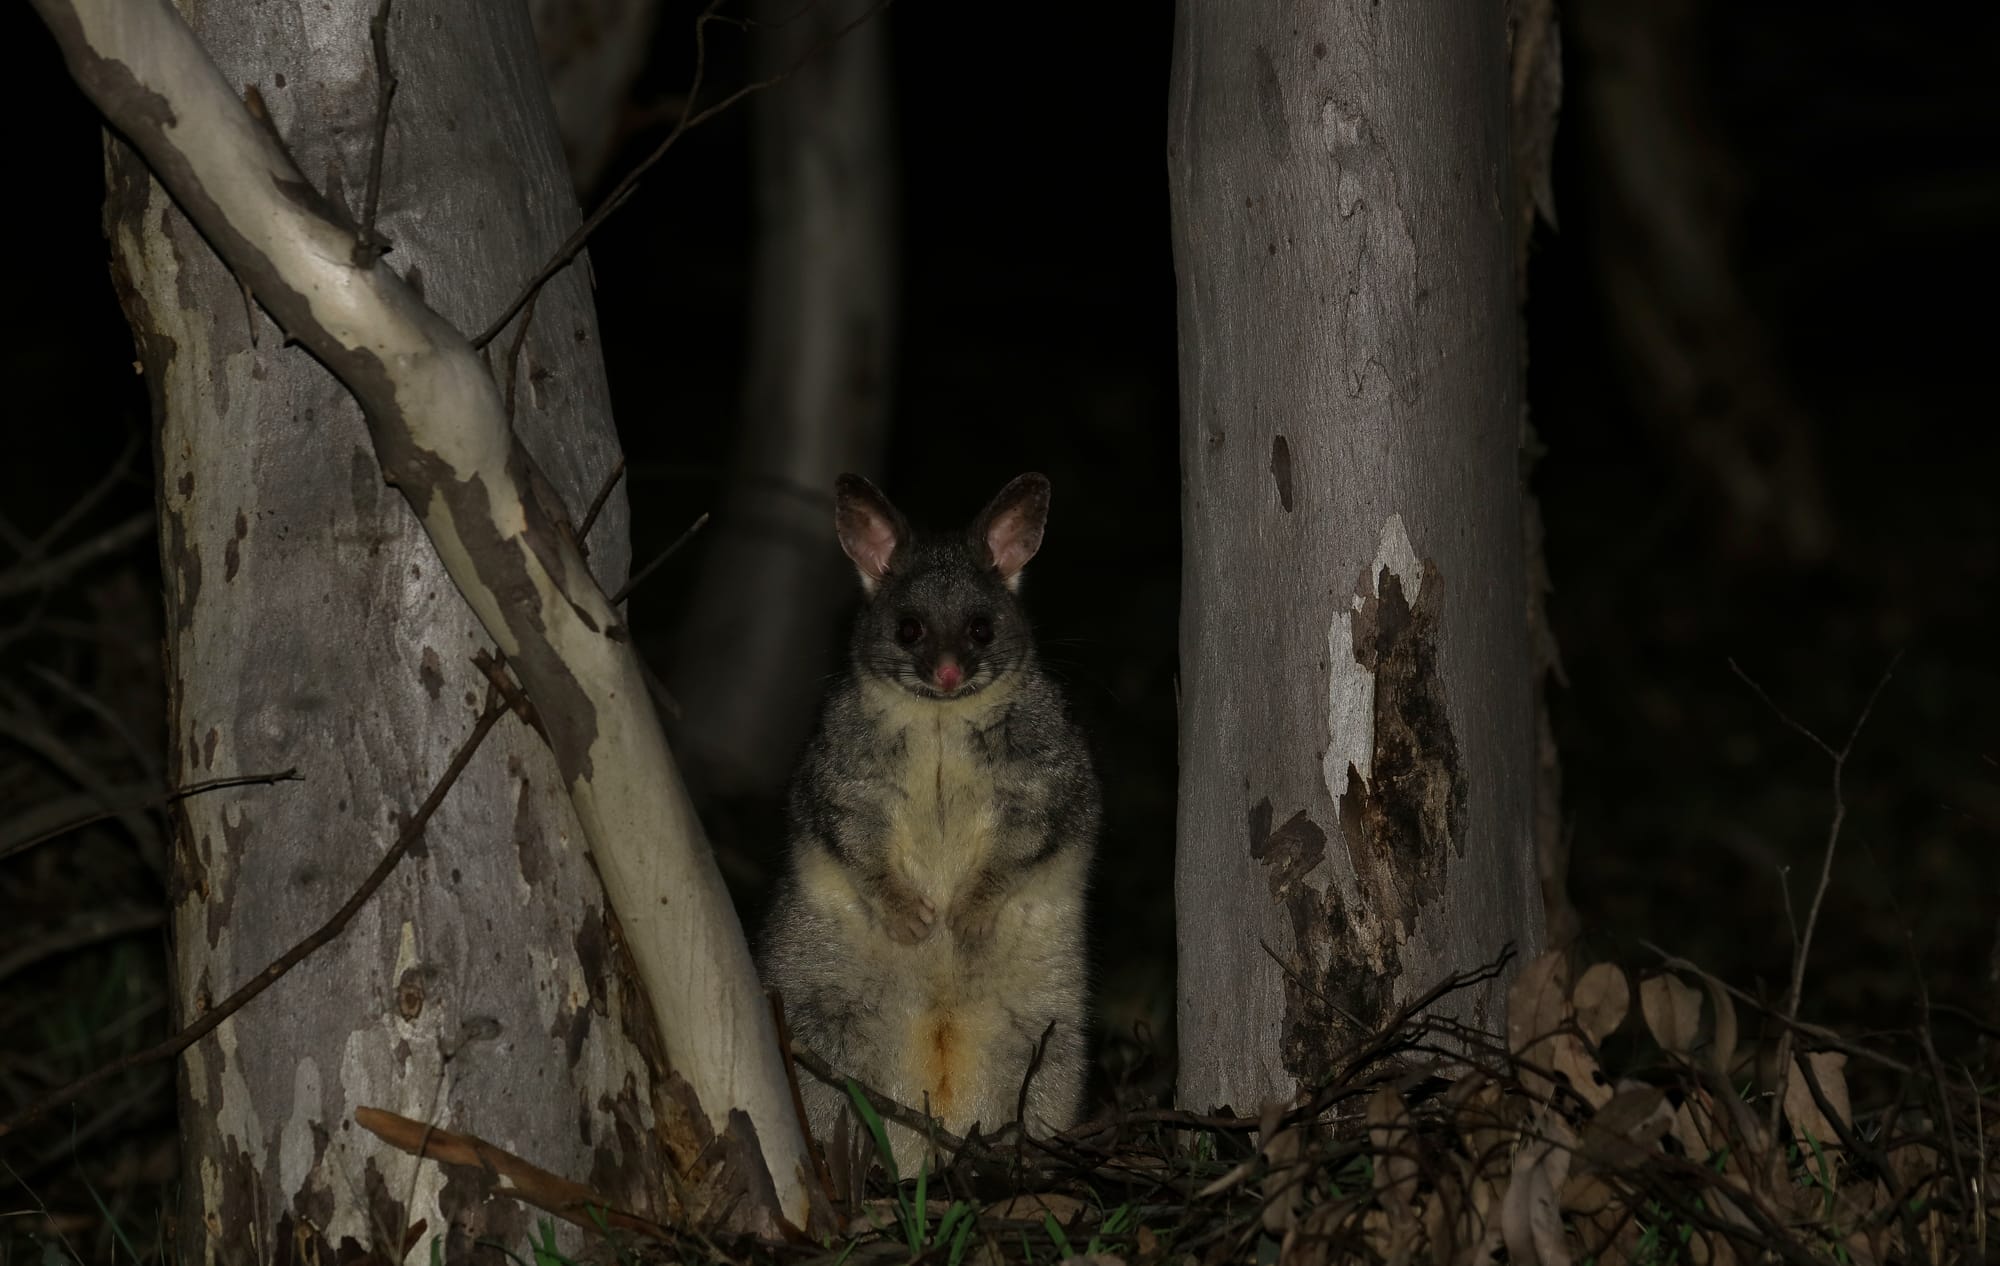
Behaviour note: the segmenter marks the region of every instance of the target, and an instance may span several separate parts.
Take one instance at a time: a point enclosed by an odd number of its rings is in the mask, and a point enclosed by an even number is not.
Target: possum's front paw
[[[947,923],[955,941],[963,948],[975,949],[984,945],[991,939],[1001,903],[989,896],[981,894],[963,897],[955,903],[948,916]]]
[[[924,941],[932,934],[935,921],[935,910],[929,901],[916,892],[897,886],[890,886],[881,893],[879,915],[884,929],[892,940],[900,944],[911,945]]]

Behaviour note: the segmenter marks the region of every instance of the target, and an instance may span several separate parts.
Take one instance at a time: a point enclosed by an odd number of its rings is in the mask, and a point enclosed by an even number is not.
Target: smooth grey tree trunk
[[[353,397],[254,306],[131,151],[112,143],[107,231],[157,413],[173,777],[178,782],[296,766],[306,781],[185,800],[175,854],[175,976],[181,1020],[235,988],[337,908],[373,865],[471,728],[486,688],[469,657],[489,644],[404,500],[387,486]],[[523,1250],[532,1212],[481,1182],[390,1151],[352,1123],[363,1104],[472,1133],[646,1212],[661,1206],[651,1080],[640,1043],[650,1021],[621,982],[615,939],[563,785],[540,737],[508,720],[491,736],[431,824],[426,840],[347,930],[187,1055],[182,1066],[184,1261],[330,1260],[348,1242],[387,1250],[420,1223],[454,1261],[484,1235]],[[398,89],[389,129],[379,227],[395,245],[386,260],[461,329],[488,322],[578,218],[523,5],[485,0],[398,0],[389,32]],[[325,196],[360,214],[377,88],[368,32],[375,0],[296,6],[232,0],[198,6],[194,26],[230,83],[254,86],[277,131]],[[572,268],[541,293],[516,377],[515,427],[577,520],[617,458],[585,271]],[[596,574],[614,588],[628,569],[627,511],[621,489],[589,537]],[[492,347],[501,364],[511,328]]]
[[[1196,1108],[1288,1098],[1323,1075],[1397,1005],[1453,972],[1491,961],[1507,942],[1534,954],[1543,924],[1534,849],[1535,732],[1522,519],[1520,379],[1505,13],[1436,1],[1217,5],[1181,0],[1172,80],[1169,165],[1180,316],[1184,548],[1178,852],[1180,1101]],[[1497,1026],[1504,981],[1448,1001],[1461,1018]]]
[[[757,227],[746,406],[727,497],[715,524],[676,658],[672,689],[684,710],[676,744],[707,791],[766,794],[782,785],[813,718],[830,663],[831,631],[853,592],[852,570],[832,543],[831,486],[847,470],[878,476],[888,427],[896,331],[896,160],[889,118],[887,27],[880,15],[835,38],[842,28],[875,7],[875,0],[831,0],[801,9],[795,0],[760,0],[753,36],[753,75],[774,76],[809,53],[809,61],[753,101]]]

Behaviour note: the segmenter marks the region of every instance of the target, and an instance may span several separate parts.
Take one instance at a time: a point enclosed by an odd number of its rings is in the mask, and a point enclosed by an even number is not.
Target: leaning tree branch
[[[736,1216],[752,1229],[816,1226],[809,1153],[790,1099],[776,1035],[726,889],[663,738],[628,631],[584,564],[554,493],[509,429],[499,387],[468,341],[384,265],[355,263],[356,233],[298,172],[273,136],[255,123],[167,0],[34,0],[80,86],[146,160],[162,184],[290,338],[304,345],[353,392],[364,412],[385,477],[407,497],[455,583],[514,668],[546,727],[549,743],[660,1026],[667,1056],[738,1163],[767,1168],[775,1208],[739,1207]]]

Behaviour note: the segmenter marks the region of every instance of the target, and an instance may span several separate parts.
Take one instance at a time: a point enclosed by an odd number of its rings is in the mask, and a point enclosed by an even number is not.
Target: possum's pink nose
[[[948,692],[954,690],[962,681],[964,676],[963,671],[956,662],[946,660],[938,665],[934,674],[936,682],[940,689]]]

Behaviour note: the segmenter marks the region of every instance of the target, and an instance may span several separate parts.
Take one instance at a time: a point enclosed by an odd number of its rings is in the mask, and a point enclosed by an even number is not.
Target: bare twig
[[[10,739],[36,755],[106,806],[112,799],[111,781],[92,759],[58,734],[42,719],[31,699],[1,683],[0,698],[7,706],[0,709],[0,735]],[[155,822],[140,813],[129,811],[116,815],[150,865],[163,866],[163,852]]]
[[[1930,1020],[1930,1001],[1927,982],[1920,969],[1916,974],[1920,1001],[1919,1034],[1921,1046],[1931,1078],[1939,1091],[1938,1098],[1949,1158],[1955,1183],[1964,1212],[1969,1215],[1981,1200],[1977,1183],[1969,1183],[1955,1118],[1952,1108],[1948,1081],[1934,1044]],[[1916,952],[1913,938],[1909,944],[1909,951],[1914,962]]]
[[[388,52],[388,23],[392,0],[380,0],[380,4],[369,25],[377,82],[374,131],[363,211],[353,255],[355,265],[369,267],[389,249],[389,243],[376,229],[391,103],[397,87]]]
[[[592,214],[571,233],[508,306],[471,343],[475,349],[490,343],[545,284],[574,261],[597,229],[635,193],[642,177],[690,130],[732,107],[745,98],[785,80],[825,48],[884,11],[892,0],[882,0],[815,42],[778,73],[746,83],[711,106],[698,110],[691,109],[699,95],[707,73],[706,26],[718,18],[721,0],[713,0],[696,20],[696,65],[688,97],[690,108],[682,113],[671,131],[652,152],[621,179]]]
[[[587,510],[576,532],[580,551],[588,555],[586,539],[613,491],[626,471],[626,459],[621,453]]]
[[[39,665],[30,665],[30,671],[54,690],[101,721],[120,741],[134,761],[147,776],[157,779],[161,776],[157,756],[150,746],[139,738],[125,719],[103,701],[59,674]]]
[[[25,542],[22,552],[24,561],[39,559],[78,522],[100,503],[131,471],[131,462],[140,450],[142,442],[140,431],[134,430],[128,437],[119,455],[97,482],[73,503],[31,542]]]
[[[1888,683],[1900,659],[1899,653],[1880,676],[1855,720],[1843,745],[1837,750],[1809,728],[1792,718],[1731,658],[1728,666],[1784,724],[1805,738],[1831,760],[1833,811],[1823,852],[1820,873],[1803,928],[1798,935],[1786,1001],[1785,1018],[1795,1024],[1801,1002],[1804,979],[1813,936],[1830,880],[1846,810],[1842,786],[1845,764],[1880,695]],[[1769,1111],[1769,1136],[1776,1141],[1789,1078],[1793,1043],[1793,1026],[1789,1023],[1781,1029],[1778,1046],[1775,1088]]]
[[[592,1190],[535,1165],[476,1136],[457,1133],[379,1109],[363,1107],[355,1111],[355,1122],[398,1150],[446,1164],[470,1167],[489,1179],[498,1179],[500,1191],[587,1229],[600,1229],[591,1211],[601,1214],[607,1227],[636,1232],[671,1244],[677,1237],[673,1229],[618,1208]]]
[[[1055,1031],[1057,1020],[1051,1019],[1036,1042],[1018,1091],[1016,1112],[1014,1122],[1019,1131],[1016,1142],[1015,1159],[1017,1169],[1024,1167],[1022,1149],[1028,1134],[1026,1115],[1027,1103],[1033,1078],[1041,1068],[1045,1058],[1047,1046]]]
[[[519,362],[524,348],[526,338],[531,328],[540,291],[529,297],[524,309],[514,338],[510,344],[504,365],[504,414],[509,425],[513,424],[516,415]]]
[[[847,1082],[851,1079],[880,1115],[921,1134],[933,1133],[955,1153],[967,1146],[966,1140],[945,1130],[931,1117],[919,1109],[903,1104],[858,1078],[852,1077],[835,1069],[817,1054],[807,1048],[792,1044],[789,1049],[794,1062],[824,1084],[844,1092]]]
[[[506,708],[491,700],[473,728],[431,790],[366,879],[331,917],[230,995],[176,1033],[154,1045],[114,1061],[53,1092],[0,1121],[0,1138],[6,1137],[129,1070],[178,1055],[220,1025],[321,946],[337,937],[399,864],[412,846],[421,838],[431,818]]]
[[[771,1008],[775,1027],[784,1057],[785,1072],[795,1111],[802,1128],[812,1143],[811,1131],[796,1073],[796,1066],[789,1028],[785,1019],[782,995],[774,989],[766,992],[767,1000]],[[810,1148],[814,1157],[816,1175],[829,1202],[834,1203],[839,1200],[822,1147]]]
[[[154,515],[148,510],[129,517],[94,537],[80,543],[66,552],[35,564],[18,566],[0,574],[0,599],[46,589],[98,561],[117,554],[152,535],[154,531]]]
[[[0,980],[48,958],[160,926],[165,916],[159,907],[88,912],[72,918],[58,927],[31,934],[19,948],[0,956]]]
[[[0,841],[0,860],[86,826],[137,811],[160,808],[206,792],[234,787],[303,780],[295,767],[274,773],[254,774],[219,778],[193,784],[168,792],[142,792],[136,795],[122,794],[114,788],[109,804],[96,795],[83,797],[84,802],[105,804],[105,808],[67,820],[58,825],[14,841]]]
[[[682,549],[709,521],[710,515],[705,511],[685,529],[676,540],[633,575],[609,600],[613,606],[620,604],[642,583],[646,580],[662,565]]]
[[[1699,964],[1671,953],[1653,942],[1642,939],[1639,944],[1649,952],[1658,956],[1663,967],[1694,972],[1714,980],[1737,1002],[1745,1005],[1796,1034],[1810,1039],[1823,1048],[1837,1051],[1903,1078],[1915,1077],[1926,1071],[1915,1064],[1851,1039],[1832,1028],[1788,1016],[1762,999],[1703,970]],[[2000,1098],[1977,1096],[1976,1100],[1983,1110],[2000,1113]]]
[[[45,1225],[75,1261],[83,1261],[62,1231],[61,1226],[38,1194],[30,1187],[19,1172],[4,1157],[0,1155],[0,1167],[4,1167],[11,1181],[28,1194],[42,1216]]]

